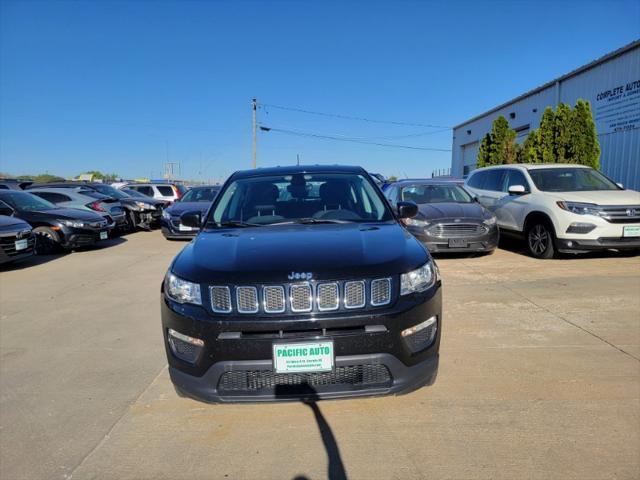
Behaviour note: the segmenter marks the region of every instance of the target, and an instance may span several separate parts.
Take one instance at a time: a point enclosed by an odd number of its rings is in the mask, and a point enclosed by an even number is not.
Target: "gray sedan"
[[[408,230],[432,252],[491,252],[497,247],[499,235],[495,216],[480,204],[458,182],[451,180],[424,179],[426,180],[406,180],[394,183],[383,192],[394,207],[399,201],[411,201],[418,205],[418,213],[415,217],[404,220]]]
[[[73,208],[90,211],[101,215],[107,220],[110,227],[124,228],[126,225],[126,214],[120,202],[94,191],[80,187],[76,188],[64,188],[42,187],[40,188],[32,188],[27,191],[38,196],[56,205],[61,208]]]

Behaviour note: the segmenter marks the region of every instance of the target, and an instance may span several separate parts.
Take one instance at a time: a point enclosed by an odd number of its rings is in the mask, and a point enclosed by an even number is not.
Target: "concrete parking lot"
[[[171,259],[185,244],[166,241],[158,232],[141,232],[113,240],[108,247],[54,257],[41,257],[0,272],[0,479],[203,479],[440,478],[463,479],[640,479],[640,258],[609,254],[540,262],[508,249],[489,256],[438,259],[444,279],[444,326],[439,377],[435,385],[405,396],[319,402],[316,406],[299,403],[256,405],[209,405],[177,397],[168,378],[159,317],[159,284]]]

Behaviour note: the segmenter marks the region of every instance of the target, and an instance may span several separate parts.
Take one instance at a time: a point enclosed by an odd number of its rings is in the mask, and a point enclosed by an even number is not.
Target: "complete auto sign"
[[[610,88],[599,91],[595,97],[594,112],[597,128],[599,134],[619,132],[640,128],[640,80],[632,81],[613,86]]]

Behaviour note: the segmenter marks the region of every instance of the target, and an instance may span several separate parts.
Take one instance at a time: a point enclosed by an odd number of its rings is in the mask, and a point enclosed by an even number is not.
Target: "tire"
[[[47,227],[38,227],[33,230],[35,237],[35,251],[37,255],[50,255],[59,252],[61,248],[59,238],[55,231]]]
[[[527,228],[525,238],[527,250],[529,254],[535,258],[542,259],[550,259],[554,257],[556,253],[555,248],[555,235],[552,227],[551,227],[547,221],[535,219]]]

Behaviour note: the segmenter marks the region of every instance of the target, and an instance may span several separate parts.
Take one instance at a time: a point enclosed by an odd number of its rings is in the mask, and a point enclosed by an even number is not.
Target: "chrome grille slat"
[[[370,302],[372,306],[378,306],[385,305],[390,303],[391,297],[391,282],[390,278],[384,278],[372,280],[370,288]]]
[[[610,223],[631,223],[640,222],[640,205],[616,205],[614,206],[604,205],[600,206],[601,212],[601,216]]]
[[[231,296],[229,287],[225,286],[211,286],[210,289],[211,304],[212,310],[216,313],[229,313],[232,311]]]
[[[350,309],[360,308],[364,307],[366,302],[365,297],[365,281],[349,281],[344,283],[344,304],[345,308]]]
[[[258,298],[257,289],[252,286],[239,286],[236,290],[236,301],[238,312],[243,314],[252,313],[257,313],[259,309],[258,302]]]
[[[290,287],[290,307],[292,312],[309,312],[312,308],[312,290],[310,284],[305,283],[303,284],[292,284]]]
[[[316,299],[318,310],[323,311],[328,311],[337,310],[339,307],[339,287],[337,283],[333,282],[334,283],[322,283],[317,285],[316,294]]]
[[[463,237],[481,235],[487,232],[486,226],[478,223],[438,223],[428,229],[433,236],[444,238],[459,237]]]
[[[263,299],[264,311],[267,313],[281,313],[285,312],[286,308],[285,301],[285,294],[284,287],[280,286],[265,286],[263,289]]]

